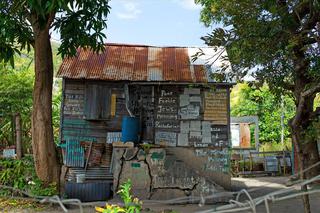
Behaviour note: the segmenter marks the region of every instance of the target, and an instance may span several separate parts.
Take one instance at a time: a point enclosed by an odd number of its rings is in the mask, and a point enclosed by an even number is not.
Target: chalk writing
[[[224,90],[220,89],[210,92],[205,92],[204,114],[204,120],[210,120],[215,124],[227,124],[228,109],[227,106],[227,90]]]
[[[155,122],[155,126],[156,128],[171,129],[179,129],[180,125],[179,127],[179,123],[173,123],[176,121],[157,121]]]
[[[213,155],[217,157],[222,156],[228,155],[229,153],[228,149],[221,149],[223,150],[208,148],[206,149],[195,149],[196,156],[204,156]]]
[[[211,136],[207,137],[209,136],[205,136],[203,135],[202,139],[202,143],[204,143],[208,144],[212,143],[212,139]]]
[[[214,132],[227,132],[227,126],[221,125],[222,126],[212,125],[211,127],[211,131]]]
[[[194,105],[188,105],[188,106],[180,108],[180,111],[181,119],[195,119],[199,118],[200,112],[200,106]]]
[[[195,142],[193,143],[194,147],[201,148],[208,147],[208,144],[205,144],[201,142]]]
[[[155,136],[155,142],[156,144],[160,144],[170,146],[176,146],[177,136],[177,134],[173,132],[156,131]]]
[[[202,139],[202,135],[201,132],[190,131],[190,139],[197,139],[201,140]]]
[[[157,114],[156,117],[157,119],[162,120],[172,120],[170,119],[174,120],[178,119],[178,115],[176,114]]]
[[[197,178],[193,176],[189,177],[172,177],[174,176],[170,174],[166,176],[154,176],[153,179],[153,185],[158,188],[170,186],[171,187],[185,188],[189,188],[193,186],[196,182]]]
[[[155,119],[154,126],[156,129],[160,129],[164,131],[173,131],[178,132],[180,128],[180,124],[178,120],[179,119],[178,114],[178,94],[176,88],[170,88],[172,87],[164,89],[161,90],[159,95],[156,99],[155,103],[157,104],[155,111]],[[167,140],[168,140],[168,144],[173,143],[172,139],[170,140],[167,138],[161,138]],[[176,146],[176,140],[177,138],[176,133],[172,133],[175,134],[174,142],[174,146]]]
[[[161,90],[161,96],[173,96],[173,91],[171,91]]]
[[[121,141],[122,133],[123,132],[108,132],[107,134],[106,141],[107,143],[111,143]]]
[[[228,172],[229,170],[229,153],[228,149],[217,150],[217,149],[202,148],[200,149],[195,149],[195,155],[198,157],[204,157],[208,159],[204,165],[204,170],[208,171],[217,172]]]
[[[157,113],[175,113],[177,112],[177,108],[173,106],[168,106],[158,105],[157,108]]]
[[[82,94],[65,94],[65,99],[72,99],[83,100],[84,99],[84,95]]]
[[[158,103],[161,104],[177,104],[177,98],[175,97],[159,97]]]

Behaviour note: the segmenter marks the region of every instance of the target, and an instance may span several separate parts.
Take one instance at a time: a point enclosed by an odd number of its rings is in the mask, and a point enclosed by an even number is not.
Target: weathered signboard
[[[204,93],[205,97],[204,110],[204,120],[208,120],[212,121],[213,124],[222,125],[227,125],[228,120],[228,116],[227,95],[227,90],[225,89],[217,89],[213,91],[208,91]]]
[[[177,133],[173,132],[157,131],[155,133],[155,143],[157,144],[169,146],[176,146],[177,140]]]
[[[165,132],[179,132],[180,130],[180,123],[178,119],[178,104],[179,102],[178,97],[178,93],[177,89],[170,87],[161,87],[161,89],[156,97],[155,121],[154,124],[154,128],[162,131]]]

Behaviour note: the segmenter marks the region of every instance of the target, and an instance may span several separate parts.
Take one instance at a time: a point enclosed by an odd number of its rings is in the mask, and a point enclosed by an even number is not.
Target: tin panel
[[[147,81],[162,81],[185,82],[198,82],[203,83],[208,82],[207,73],[204,65],[191,65],[188,49],[191,48],[181,47],[151,47],[139,45],[113,44],[106,44],[106,48],[103,53],[97,54],[88,49],[78,49],[77,57],[68,58],[64,59],[56,76],[61,77],[75,79],[89,79],[110,80]]]
[[[72,167],[83,167],[84,165],[84,149],[80,146],[80,142],[75,140],[68,140],[66,143],[66,165]]]

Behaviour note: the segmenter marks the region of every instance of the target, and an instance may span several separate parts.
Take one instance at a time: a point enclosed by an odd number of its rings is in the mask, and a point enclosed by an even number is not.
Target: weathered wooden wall
[[[86,97],[86,84],[84,81],[66,80],[63,93],[62,123],[62,140],[64,141],[70,139],[82,140],[89,141],[96,141],[100,140],[104,142],[106,141],[108,131],[109,132],[117,132],[121,131],[121,121],[123,116],[128,115],[125,106],[125,101],[123,85],[115,83],[103,83],[99,82],[98,85],[103,85],[103,86],[107,92],[109,90],[112,94],[116,95],[116,110],[115,115],[105,120],[86,120],[85,105],[86,105],[85,100],[90,100],[90,97]],[[99,103],[97,103],[91,102],[87,105],[95,105]],[[111,99],[110,95],[107,96]]]
[[[130,108],[133,113],[140,118],[142,141],[152,143],[174,146],[214,147],[223,148],[229,147],[229,99],[229,88],[188,88],[188,86],[150,86],[146,85],[142,86],[137,85],[135,86],[130,86]],[[70,80],[66,80],[63,95],[62,132],[62,141],[71,138],[81,140],[89,140],[96,141],[100,139],[106,139],[108,132],[117,132],[121,131],[121,123],[122,117],[128,115],[125,105],[124,83],[112,83],[97,81],[89,82]],[[105,119],[91,119],[95,113],[91,109],[106,105],[108,110],[111,111],[111,96],[116,96],[115,115],[114,115]],[[86,90],[88,90],[88,84],[96,84],[98,89],[106,93],[105,100],[102,95],[98,100],[87,96],[96,96],[92,92],[86,95]],[[104,111],[103,114],[109,114]]]

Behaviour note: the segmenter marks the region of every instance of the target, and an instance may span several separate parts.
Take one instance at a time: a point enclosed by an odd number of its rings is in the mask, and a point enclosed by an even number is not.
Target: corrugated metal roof
[[[117,80],[140,81],[161,81],[184,82],[192,82],[203,83],[210,82],[208,66],[205,66],[205,62],[191,63],[192,53],[196,52],[195,48],[179,47],[157,47],[138,45],[116,44],[107,44],[104,52],[100,54],[96,54],[88,49],[78,49],[77,56],[64,59],[57,75],[59,77],[75,79]]]

